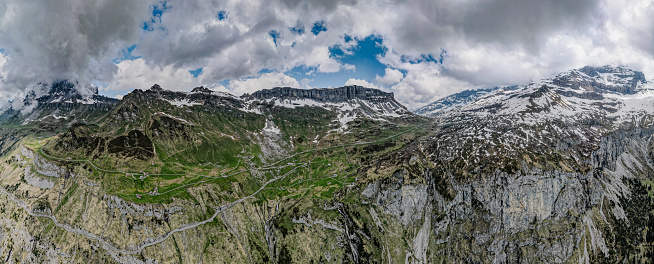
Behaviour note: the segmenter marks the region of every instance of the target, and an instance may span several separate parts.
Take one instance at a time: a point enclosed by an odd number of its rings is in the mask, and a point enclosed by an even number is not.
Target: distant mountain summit
[[[97,87],[92,87],[89,89],[90,93],[88,94],[81,93],[79,89],[75,84],[66,80],[54,82],[47,93],[34,99],[41,105],[50,104],[86,104],[109,105],[113,105],[117,103],[118,99],[110,98],[105,96],[99,95]],[[29,98],[25,99],[29,101]]]
[[[474,102],[479,98],[499,88],[495,88],[482,89],[472,90],[467,90],[442,98],[425,106],[419,108],[413,111],[415,113],[419,115],[430,117],[434,117],[442,113],[465,105]]]
[[[57,130],[65,127],[75,122],[90,122],[94,120],[110,110],[119,103],[118,99],[111,98],[104,96],[98,94],[98,89],[94,87],[90,89],[90,93],[81,93],[76,84],[66,80],[54,82],[50,85],[41,84],[48,92],[38,96],[33,90],[22,100],[24,107],[17,109],[10,107],[0,114],[0,122],[9,123],[15,123],[23,126],[33,124],[46,131]]]
[[[584,89],[590,91],[629,94],[633,94],[641,90],[646,81],[643,73],[639,71],[635,71],[622,67],[607,66],[595,67],[588,66],[562,73],[551,79],[551,83],[558,86],[579,89]],[[546,80],[543,82],[547,83],[550,81]]]
[[[481,98],[489,95],[494,92],[517,90],[527,87],[540,87],[545,86],[549,88],[553,88],[557,93],[562,95],[590,99],[600,99],[604,98],[603,94],[635,94],[644,90],[650,89],[643,73],[619,66],[608,66],[594,67],[589,66],[560,73],[552,78],[546,79],[526,85],[488,88],[487,89],[467,90],[447,96],[415,110],[413,112],[417,114],[430,117],[434,117],[446,112],[460,108],[476,101]]]

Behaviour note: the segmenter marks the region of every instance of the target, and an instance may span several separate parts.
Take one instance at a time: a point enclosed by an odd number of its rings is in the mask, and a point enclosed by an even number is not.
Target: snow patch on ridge
[[[168,117],[175,120],[179,121],[188,125],[192,125],[194,124],[182,118],[171,115],[166,113],[161,112],[157,112],[153,115],[160,115]]]
[[[270,120],[266,120],[266,123],[264,128],[262,132],[267,133],[277,134],[281,134],[281,130]]]
[[[187,106],[202,105],[202,103],[198,102],[191,101],[187,99],[177,100],[178,99],[174,100],[162,99],[162,100],[166,101],[172,105],[179,106],[177,107]]]
[[[262,103],[269,104],[273,104],[276,106],[294,109],[300,107],[319,107],[331,111],[335,111],[339,112],[339,120],[344,119],[351,118],[349,112],[360,112],[363,116],[380,121],[387,121],[383,118],[399,118],[411,113],[398,103],[392,102],[376,103],[360,99],[352,99],[345,102],[334,103],[332,102],[322,102],[306,98],[296,99],[287,99],[273,98],[261,100]]]

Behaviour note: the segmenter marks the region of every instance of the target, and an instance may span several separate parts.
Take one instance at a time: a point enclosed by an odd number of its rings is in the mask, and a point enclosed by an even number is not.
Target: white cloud
[[[352,71],[356,71],[356,67],[355,65],[347,64],[348,63],[344,64],[343,63],[342,68],[343,70]]]
[[[4,81],[6,77],[6,74],[4,70],[4,67],[7,61],[7,58],[4,54],[0,53],[0,83]]]
[[[389,66],[384,75],[372,80],[393,90],[406,103],[413,106],[468,88],[524,83],[536,79],[549,77],[558,72],[590,64],[626,62],[610,55],[597,58],[598,54],[607,55],[617,50],[616,40],[603,35],[615,35],[610,32],[611,20],[628,15],[616,13],[615,2],[582,1],[566,2],[531,0],[518,3],[507,0],[488,1],[483,3],[452,1],[372,1],[368,2],[332,1],[328,4],[319,2],[303,2],[269,1],[264,4],[259,1],[240,1],[232,0],[220,4],[198,1],[188,4],[184,2],[169,1],[172,10],[162,16],[162,24],[168,31],[145,33],[140,52],[157,64],[193,68],[204,67],[205,82],[254,76],[262,69],[274,69],[282,72],[301,65],[317,68],[317,74],[355,69],[329,56],[329,47],[340,44],[346,52],[352,50],[353,42],[344,42],[343,35],[361,38],[374,34],[383,38],[383,45],[388,51],[381,61]],[[646,11],[638,11],[641,15],[634,21],[620,20],[620,30],[630,32],[629,25],[642,24],[653,25]],[[446,50],[442,65],[428,60],[415,64],[408,63],[403,57],[418,58],[426,53],[436,57]],[[617,52],[642,70],[651,56],[640,59],[625,52]],[[326,21],[327,29],[316,36],[310,32],[312,23],[319,20]],[[227,20],[217,22],[214,18],[217,9],[227,10],[230,14]],[[287,29],[299,25],[305,26],[305,35],[296,35]],[[629,44],[636,41],[622,38],[619,43],[628,43],[622,50],[633,50]],[[279,32],[275,44],[267,33],[272,30]],[[633,9],[644,8],[642,2],[626,5]],[[642,32],[648,32],[648,27],[640,27]],[[184,14],[197,14],[190,18]]]
[[[108,91],[116,91],[124,93],[130,92],[134,89],[149,89],[154,83],[158,84],[165,89],[179,91],[188,91],[195,87],[202,85],[201,80],[195,77],[186,69],[176,68],[171,65],[162,67],[147,64],[144,59],[137,59],[132,61],[123,61],[118,64],[118,70],[112,82],[102,89]]]
[[[120,48],[137,41],[141,32],[140,25],[150,14],[148,8],[150,1],[141,1],[119,0],[115,1],[41,0],[33,1],[5,0],[0,2],[0,47],[5,50],[9,59],[4,68],[6,78],[0,85],[1,90],[18,92],[23,91],[33,83],[48,82],[59,79],[73,79],[81,83],[80,87],[88,87],[88,83],[95,80],[109,81],[117,68],[111,61],[116,55]]]
[[[410,65],[407,75],[398,83],[390,87],[390,91],[394,92],[397,100],[411,108],[415,108],[424,105],[444,96],[467,89],[477,88],[468,83],[446,75],[442,74],[438,68],[431,63],[420,63]]]
[[[242,93],[279,85],[308,87],[308,78],[300,82],[282,73],[299,66],[315,69],[315,74],[343,71],[353,74],[351,82],[371,82],[394,91],[399,100],[413,107],[464,89],[489,86],[519,84],[551,76],[559,72],[588,65],[620,64],[643,71],[650,79],[654,74],[654,3],[647,0],[600,0],[560,1],[526,0],[452,1],[448,0],[384,1],[341,1],[235,0],[218,1],[202,0],[167,0],[168,10],[151,27],[155,30],[143,32],[140,26],[151,17],[150,4],[163,2],[121,0],[117,3],[104,0],[80,1],[76,0],[36,1],[5,0],[0,2],[0,46],[10,54],[1,73],[0,96],[20,93],[33,83],[61,78],[68,78],[109,83],[108,90],[119,91],[149,87],[155,82],[168,89],[186,90],[201,84]],[[360,80],[357,74],[365,71],[362,66],[342,63],[330,55],[329,48],[339,44],[346,53],[355,51],[355,41],[345,42],[344,35],[360,39],[373,35],[381,37],[387,53],[379,60],[387,66],[383,75],[371,80]],[[120,48],[137,44],[134,54],[142,59],[115,64],[111,61]],[[310,29],[315,21],[324,21],[327,29],[314,36]],[[303,35],[294,34],[288,29],[299,25],[306,29]],[[187,70],[203,68],[203,74],[194,79]],[[220,21],[215,17],[221,9],[229,13],[227,19]],[[216,84],[226,79],[232,80],[228,88]],[[428,54],[440,61],[419,59]],[[259,74],[265,68],[277,73]],[[276,42],[268,33],[277,31]]]
[[[379,87],[367,81],[360,79],[348,79],[344,85],[357,85],[362,86],[368,88],[372,88],[379,89]]]
[[[313,88],[308,84],[314,81],[314,79],[311,79],[305,78],[300,81],[300,85],[299,88],[305,88],[303,89]]]
[[[236,95],[240,95],[246,93],[252,93],[259,90],[264,89],[269,89],[275,87],[300,87],[299,82],[295,79],[282,73],[274,72],[269,73],[265,73],[255,78],[245,78],[237,80],[231,80],[227,88],[230,92]]]
[[[376,81],[382,84],[386,85],[390,85],[395,84],[401,81],[404,76],[404,75],[401,71],[394,69],[390,68],[386,68],[384,76],[380,77],[381,76],[376,76]]]

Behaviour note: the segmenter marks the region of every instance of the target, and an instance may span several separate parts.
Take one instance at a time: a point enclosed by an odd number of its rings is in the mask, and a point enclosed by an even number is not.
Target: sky
[[[184,91],[202,85],[211,89],[239,95],[277,86],[288,86],[301,88],[336,87],[354,84],[394,92],[397,100],[411,108],[416,108],[448,95],[468,89],[521,84],[550,77],[560,72],[585,66],[620,65],[644,72],[648,80],[654,73],[654,3],[648,0],[391,0],[369,1],[341,0],[325,1],[277,0],[174,0],[162,1],[140,0],[0,0],[0,105],[12,99],[12,106],[20,109],[23,96],[30,92],[46,93],[40,84],[66,79],[76,82],[81,92],[88,93],[94,85],[102,94],[118,98],[134,89],[147,89],[156,83],[166,89]]]

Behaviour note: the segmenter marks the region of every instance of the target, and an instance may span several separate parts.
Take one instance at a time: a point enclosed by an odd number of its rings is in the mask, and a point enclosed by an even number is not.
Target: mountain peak
[[[156,84],[155,84],[148,90],[157,91],[163,91],[163,89],[160,85]]]
[[[646,81],[644,74],[640,71],[636,71],[620,66],[614,66],[607,65],[600,67],[586,66],[582,68],[573,70],[559,74],[551,79],[551,83],[558,86],[567,87],[575,89],[583,89],[596,92],[603,92],[629,94],[637,93],[640,88]]]
[[[556,76],[526,85],[517,86],[503,87],[503,90],[517,90],[531,87],[534,93],[528,96],[537,96],[546,90],[551,90],[558,94],[577,97],[587,99],[599,100],[603,98],[605,94],[615,94],[632,95],[643,91],[648,87],[647,82],[643,73],[621,66],[617,66],[605,65],[600,67],[586,66],[582,68],[571,70],[557,74]],[[502,89],[496,87],[487,89],[468,90],[442,98],[418,109],[414,110],[414,113],[425,116],[433,117],[452,110],[457,109],[472,103],[485,96],[496,92],[500,93]]]
[[[201,87],[196,87],[191,90],[191,93],[204,93],[209,94],[213,93],[213,91],[209,89],[204,87],[205,86],[199,86]]]
[[[471,103],[475,101],[479,98],[492,92],[498,89],[498,87],[493,88],[485,89],[465,90],[461,92],[442,98],[429,104],[414,110],[414,113],[418,114],[423,116],[434,117],[448,111],[465,105]]]
[[[58,103],[79,103],[84,104],[105,103],[103,102],[113,103],[116,99],[109,98],[99,95],[97,87],[90,87],[83,89],[76,83],[66,80],[61,80],[51,84],[48,92],[35,98],[35,93],[28,94],[24,101],[30,101],[33,97],[39,104]],[[43,88],[48,85],[42,84]]]

